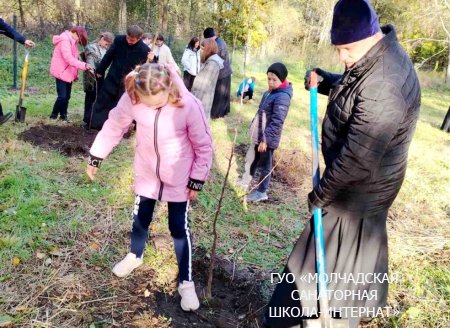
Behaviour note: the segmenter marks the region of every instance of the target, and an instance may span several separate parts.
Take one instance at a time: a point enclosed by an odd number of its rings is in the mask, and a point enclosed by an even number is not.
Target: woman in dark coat
[[[405,175],[408,150],[419,114],[420,102],[420,86],[411,61],[398,42],[394,28],[389,25],[380,29],[377,16],[371,6],[365,1],[340,1],[336,5],[333,18],[331,38],[347,68],[343,75],[333,75],[316,68],[321,80],[318,91],[330,97],[322,129],[322,150],[326,166],[323,176],[318,187],[308,195],[310,210],[319,207],[323,209],[323,222],[327,273],[328,277],[329,303],[335,317],[348,318],[349,327],[357,327],[360,317],[376,317],[386,305],[389,282],[393,282],[393,276],[388,276],[388,252],[386,220],[389,209],[399,191]],[[317,290],[313,220],[311,220],[296,243],[283,273],[295,275],[295,281],[291,283],[285,280],[277,285],[265,315],[266,326],[280,328],[304,325],[309,327],[314,320],[302,320],[314,318],[315,313],[320,315],[317,298],[312,296]],[[288,307],[299,307],[302,313],[296,317],[276,317],[276,310]]]
[[[226,43],[222,38],[216,36],[213,28],[209,27],[204,30],[204,38],[214,38],[217,44],[219,50],[218,54],[224,61],[224,67],[220,70],[215,90],[214,98],[211,111],[211,117],[212,119],[223,117],[230,112],[230,103],[231,81],[231,76],[232,72],[231,65],[229,60],[229,56]]]

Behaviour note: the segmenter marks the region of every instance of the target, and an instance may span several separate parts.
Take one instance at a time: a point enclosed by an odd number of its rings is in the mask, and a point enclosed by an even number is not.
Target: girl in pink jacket
[[[59,114],[61,120],[67,120],[67,110],[71,92],[72,82],[78,78],[78,70],[89,70],[93,74],[93,68],[85,62],[78,60],[78,51],[77,44],[80,43],[83,47],[87,45],[88,38],[86,30],[80,26],[76,26],[58,35],[53,36],[53,41],[54,49],[50,66],[50,73],[56,80],[57,98],[50,116],[50,119],[57,119]]]
[[[126,90],[115,108],[109,113],[109,117],[98,134],[91,148],[87,171],[88,176],[93,180],[100,164],[120,141],[132,122],[136,120],[136,145],[134,165],[135,181],[134,187],[136,195],[133,213],[133,223],[131,237],[131,251],[123,260],[114,266],[113,273],[120,277],[126,276],[143,263],[143,253],[156,201],[168,201],[169,227],[174,243],[179,270],[179,285],[178,290],[181,296],[181,306],[184,311],[198,310],[199,304],[192,278],[192,250],[188,216],[189,201],[195,198],[206,180],[212,163],[213,152],[211,135],[201,102],[189,93],[173,66],[147,63],[131,72],[125,79]]]

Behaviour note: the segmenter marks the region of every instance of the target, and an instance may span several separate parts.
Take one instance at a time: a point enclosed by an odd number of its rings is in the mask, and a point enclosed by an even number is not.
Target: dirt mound
[[[272,179],[276,181],[294,188],[301,186],[306,182],[309,182],[311,178],[310,167],[311,160],[309,156],[300,150],[284,149],[277,149],[274,153],[274,159],[273,163],[275,167],[273,172]],[[241,163],[242,168],[245,161],[245,158],[249,145],[243,144],[239,144],[235,146],[235,153]],[[256,171],[256,176],[259,174]]]
[[[98,132],[93,130],[87,131],[81,127],[72,125],[38,125],[20,133],[18,137],[22,140],[44,149],[56,150],[67,156],[74,157],[87,155],[92,144]]]
[[[218,264],[214,273],[212,294],[214,299],[207,303],[203,298],[206,290],[209,259],[197,253],[203,253],[202,250],[197,250],[196,258],[193,263],[197,290],[202,306],[194,313],[187,313],[181,310],[179,305],[180,297],[176,292],[174,296],[159,292],[155,294],[155,314],[171,318],[172,327],[200,327],[204,328],[211,327],[231,328],[240,327],[262,327],[261,319],[265,309],[265,304],[263,303],[260,286],[263,277],[260,272],[255,271],[250,268],[233,271],[233,264],[227,261],[218,259]]]
[[[295,150],[277,149],[274,154],[274,163],[278,163],[274,170],[273,179],[288,185],[291,187],[298,187],[311,180],[310,166],[311,160],[306,154],[299,150]]]

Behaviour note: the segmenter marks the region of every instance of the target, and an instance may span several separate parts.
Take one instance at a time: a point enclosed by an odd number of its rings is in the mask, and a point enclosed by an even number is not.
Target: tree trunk
[[[23,5],[22,0],[20,0],[18,1],[19,7],[19,11],[21,20],[22,28],[26,29],[26,24],[24,14]]]
[[[162,33],[168,32],[167,31],[168,21],[168,1],[166,0],[159,0],[158,3],[159,23],[159,28],[158,30]]]
[[[166,33],[168,30],[168,0],[164,0],[163,10],[162,21],[162,31],[164,31]]]
[[[446,84],[450,84],[450,44],[449,42],[448,49],[448,62],[446,71],[446,75],[445,82]],[[449,40],[450,42],[450,39]]]
[[[75,13],[74,22],[76,22],[76,25],[80,25],[79,26],[83,25],[82,20],[83,20],[82,18],[81,1],[82,0],[76,0],[75,3],[75,8],[74,15]]]
[[[119,5],[119,16],[118,27],[119,33],[124,34],[126,33],[127,25],[127,5],[126,0],[120,0]]]

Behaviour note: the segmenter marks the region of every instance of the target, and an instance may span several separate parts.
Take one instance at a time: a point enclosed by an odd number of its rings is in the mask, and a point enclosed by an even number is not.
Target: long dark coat
[[[224,40],[218,37],[216,41],[219,51],[218,55],[224,60],[223,67],[219,72],[218,80],[217,80],[211,112],[211,118],[219,118],[224,116],[230,112],[231,77],[232,71],[229,59],[229,56],[227,46]]]
[[[324,208],[324,228],[327,274],[338,273],[344,278],[329,282],[328,289],[334,292],[331,296],[330,307],[340,310],[343,317],[352,316],[344,307],[370,310],[360,315],[371,316],[370,311],[385,306],[388,289],[388,279],[384,279],[388,271],[388,254],[386,224],[388,210],[399,191],[405,175],[408,151],[419,114],[421,92],[419,83],[411,61],[399,44],[393,26],[382,27],[385,36],[363,58],[341,76],[325,74],[325,80],[321,85],[320,92],[329,94],[329,102],[323,122],[322,137],[322,150],[326,166],[320,185],[309,197],[312,205]],[[316,310],[309,313],[317,312],[318,303],[316,299],[306,297],[309,292],[315,293],[317,286],[314,280],[304,278],[306,273],[316,273],[313,224],[311,219],[297,242],[290,256],[284,272],[295,274],[295,283],[283,282],[277,285],[265,316],[268,326],[280,328],[301,324],[301,318],[276,318],[273,311],[278,307],[291,306]],[[350,275],[355,278],[363,274],[362,284],[349,279]],[[304,291],[303,298],[291,294],[293,290]],[[353,295],[348,298],[340,297],[348,290]],[[375,275],[381,279],[375,280]]]
[[[98,94],[94,107],[94,111],[91,126],[93,128],[100,129],[108,117],[109,111],[117,105],[118,101],[124,92],[124,77],[138,65],[145,63],[150,50],[141,40],[132,46],[127,43],[125,35],[120,35],[115,38],[113,43],[104,56],[97,68],[96,72],[104,76],[106,71],[109,67],[108,73]]]

